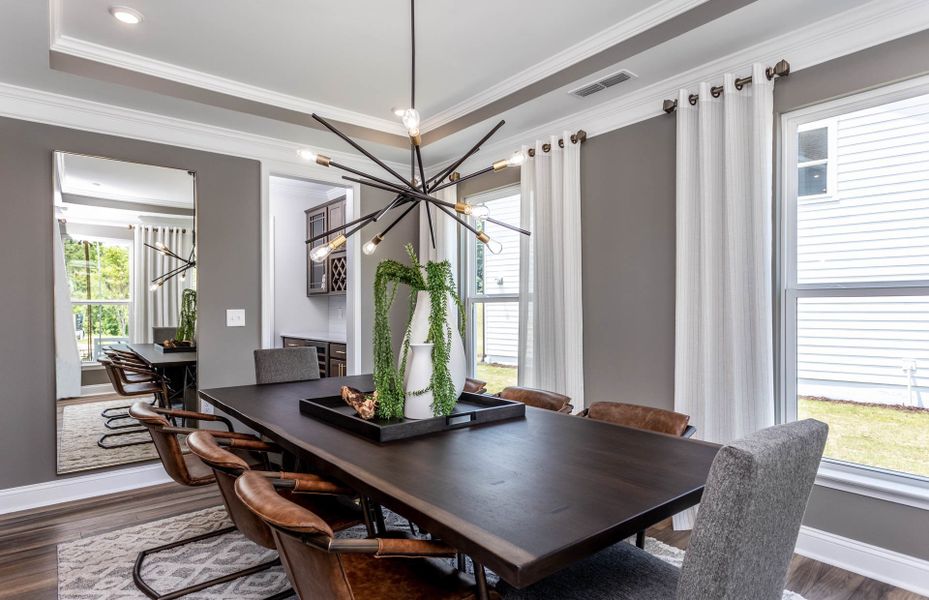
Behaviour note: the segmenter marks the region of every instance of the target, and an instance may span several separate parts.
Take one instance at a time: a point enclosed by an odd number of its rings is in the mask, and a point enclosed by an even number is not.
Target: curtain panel
[[[153,292],[148,288],[154,278],[175,268],[179,264],[177,260],[164,255],[144,245],[146,243],[155,246],[159,241],[179,255],[185,257],[189,256],[193,246],[193,233],[191,229],[148,225],[138,225],[133,230],[133,296],[130,340],[137,343],[153,343],[152,327],[176,327],[178,323],[182,292],[194,285],[192,272],[188,271],[187,276],[183,281],[178,277],[173,277]]]
[[[75,321],[71,301],[71,292],[67,272],[62,228],[55,220],[54,243],[54,319],[56,370],[56,399],[77,397],[81,395],[82,379],[82,366],[75,333]]]
[[[564,148],[559,147],[559,136],[535,142],[535,155],[521,166],[521,222],[533,235],[521,237],[520,288],[519,384],[549,390],[569,395],[577,406],[584,406],[583,353],[583,322],[581,270],[580,144],[570,143],[571,131],[563,133]],[[548,153],[543,150],[543,144],[551,145]]]

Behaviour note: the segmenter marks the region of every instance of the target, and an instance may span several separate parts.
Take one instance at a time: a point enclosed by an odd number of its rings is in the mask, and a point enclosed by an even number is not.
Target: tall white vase
[[[451,339],[450,358],[448,368],[456,398],[463,392],[466,375],[466,365],[464,348],[458,326],[458,309],[454,299],[449,295],[447,300],[448,308],[446,319],[452,334]],[[429,317],[431,310],[430,292],[424,291],[417,292],[416,304],[410,325],[409,338],[410,344],[422,344],[426,342],[429,326]],[[410,370],[410,362],[408,358],[406,371],[404,375],[404,382],[408,378]]]
[[[429,343],[416,344],[410,343],[410,355],[407,362],[408,369],[405,379],[405,392],[404,417],[408,419],[428,419],[434,416],[433,406],[434,396],[431,390],[419,395],[412,394],[412,392],[426,389],[430,385],[433,372],[432,354],[433,344]]]

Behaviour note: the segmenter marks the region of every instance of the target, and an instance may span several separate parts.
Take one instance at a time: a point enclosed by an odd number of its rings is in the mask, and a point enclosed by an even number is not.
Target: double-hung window
[[[871,92],[784,115],[781,259],[782,344],[781,413],[784,420],[813,417],[831,425],[825,456],[834,469],[889,481],[895,478],[919,486],[929,482],[929,86],[912,86]]]
[[[76,340],[82,362],[93,363],[99,358],[103,345],[128,342],[131,297],[130,256],[130,242],[125,240],[67,238],[64,242],[66,266],[71,295],[72,315]]]
[[[469,375],[487,382],[488,391],[493,392],[517,383],[519,338],[520,234],[488,221],[478,221],[475,226],[503,245],[500,254],[493,254],[472,235],[463,236],[462,290],[468,322],[466,341],[469,357]],[[466,198],[469,204],[487,206],[493,219],[520,226],[520,195],[518,185],[504,188]]]

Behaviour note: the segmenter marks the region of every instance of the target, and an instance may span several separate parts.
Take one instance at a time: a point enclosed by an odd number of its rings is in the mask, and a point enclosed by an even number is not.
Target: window
[[[825,456],[827,461],[881,472],[880,477],[895,475],[929,484],[929,96],[923,88],[921,96],[884,90],[785,115],[782,260],[783,416],[785,420],[814,417],[831,425]]]
[[[82,239],[69,238],[64,241],[65,258],[70,290],[75,334],[82,362],[93,363],[100,357],[102,346],[127,342],[129,338],[130,294],[131,285],[130,266],[130,246],[129,241],[97,239]]]
[[[472,235],[464,236],[463,292],[466,311],[469,317],[466,343],[470,356],[469,374],[486,382],[488,391],[494,393],[518,381],[519,317],[520,234],[490,222],[478,222],[477,227],[502,244],[504,249],[498,254],[493,254]],[[493,219],[520,226],[520,196],[518,187],[509,187],[467,198],[471,205],[486,204]]]

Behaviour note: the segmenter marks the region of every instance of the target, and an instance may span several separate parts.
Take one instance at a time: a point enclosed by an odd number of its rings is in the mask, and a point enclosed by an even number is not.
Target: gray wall
[[[0,456],[4,457],[0,471],[0,489],[56,479],[56,442],[55,438],[52,237],[52,151],[60,150],[197,171],[199,200],[199,331],[201,384],[207,386],[249,383],[253,375],[251,350],[258,346],[260,321],[259,219],[260,167],[255,161],[15,120],[0,118],[0,238],[3,244],[0,261],[0,306],[4,306],[0,342],[0,404],[4,417],[0,422]],[[246,308],[246,328],[225,328],[225,308]],[[28,460],[10,458],[28,456]]]

